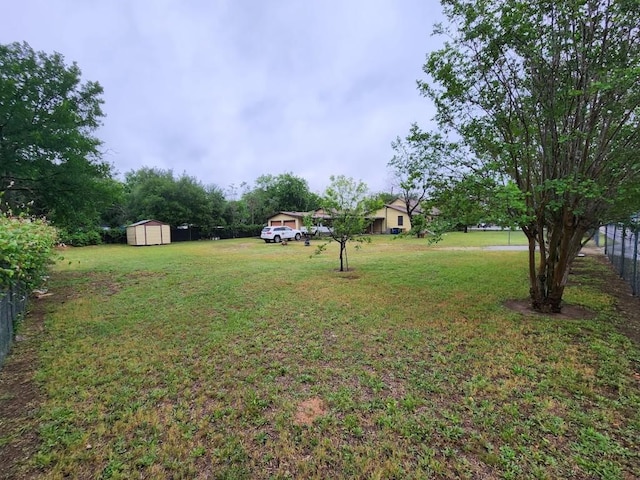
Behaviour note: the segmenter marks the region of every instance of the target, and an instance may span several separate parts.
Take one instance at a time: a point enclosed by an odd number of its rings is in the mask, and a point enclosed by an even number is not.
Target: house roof
[[[321,208],[317,210],[307,212],[285,211],[279,211],[276,215],[282,214],[298,218],[303,218],[306,216],[310,215],[314,218],[329,218],[330,216],[324,213]]]
[[[407,213],[406,206],[403,199],[399,198],[394,201],[394,202],[390,204],[386,204],[385,207],[395,210],[402,213]],[[424,213],[420,206],[414,200],[410,200],[410,204],[413,208],[415,206],[414,212],[419,214]],[[399,201],[403,201],[401,205],[396,205],[398,204],[394,203]]]
[[[308,212],[299,212],[285,211],[281,211],[277,213],[280,214],[282,214],[289,215],[289,216],[302,218],[307,215],[308,215]]]

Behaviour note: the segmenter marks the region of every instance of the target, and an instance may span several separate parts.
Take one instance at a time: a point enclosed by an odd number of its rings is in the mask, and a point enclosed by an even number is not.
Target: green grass
[[[442,240],[436,245],[442,247],[476,247],[499,246],[524,246],[529,245],[526,236],[519,230],[514,231],[504,230],[500,231],[488,230],[470,230],[465,234],[460,232],[444,233]]]
[[[32,464],[43,478],[363,478],[640,478],[638,451],[640,424],[640,390],[632,366],[639,353],[626,338],[616,334],[614,302],[587,280],[568,287],[567,299],[597,311],[595,320],[559,320],[546,317],[523,317],[503,307],[504,300],[527,297],[526,252],[462,250],[457,247],[507,243],[507,232],[475,232],[448,235],[435,247],[422,240],[382,236],[357,251],[349,247],[350,272],[339,273],[336,248],[310,259],[314,249],[295,241],[284,247],[252,239],[174,244],[156,247],[101,246],[66,250],[52,277],[50,303],[38,377],[47,398],[38,419],[42,445]],[[317,418],[307,425],[296,418],[309,399],[321,406]],[[512,232],[511,242],[523,244],[519,233]]]

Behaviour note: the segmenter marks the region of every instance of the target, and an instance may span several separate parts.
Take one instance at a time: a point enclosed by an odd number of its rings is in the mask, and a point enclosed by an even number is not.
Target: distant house
[[[304,225],[304,218],[309,215],[312,216],[314,224],[322,223],[322,221],[330,217],[321,209],[317,210],[308,212],[299,212],[281,211],[267,219],[267,226],[288,226],[297,229],[301,229]]]
[[[156,220],[149,219],[140,221],[127,226],[126,230],[127,238],[127,244],[136,246],[170,244],[171,240],[170,226]]]
[[[395,234],[409,231],[412,227],[405,203],[403,199],[399,198],[390,203],[385,205],[371,215],[373,222],[370,228],[370,232],[376,234],[387,233],[391,233]],[[419,206],[414,209],[414,215],[424,213]]]

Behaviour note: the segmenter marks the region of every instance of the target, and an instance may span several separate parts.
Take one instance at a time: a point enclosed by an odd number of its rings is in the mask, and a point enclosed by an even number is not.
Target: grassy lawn
[[[101,246],[65,250],[53,276],[37,377],[46,398],[37,418],[42,443],[31,467],[43,478],[224,478],[228,479],[341,478],[419,479],[426,478],[640,478],[640,385],[633,368],[640,355],[627,338],[615,333],[616,312],[613,299],[601,291],[596,275],[601,266],[587,256],[568,288],[566,300],[592,309],[597,315],[588,321],[522,316],[503,307],[503,301],[527,297],[526,252],[459,248],[526,243],[520,232],[451,233],[435,247],[422,240],[382,236],[357,251],[349,247],[350,272],[339,273],[336,248],[310,259],[313,249],[295,241],[284,247],[251,239],[174,244],[156,247]]]

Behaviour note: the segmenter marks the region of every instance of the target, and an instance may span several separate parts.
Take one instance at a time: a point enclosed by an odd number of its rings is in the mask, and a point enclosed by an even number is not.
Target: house
[[[391,233],[395,234],[409,231],[412,227],[404,199],[398,198],[391,203],[385,205],[371,215],[373,221],[370,227],[370,233],[378,234],[385,233]],[[414,209],[414,214],[423,214],[422,210],[419,206]]]
[[[314,224],[318,224],[330,217],[321,209],[309,212],[297,212],[281,211],[267,219],[267,226],[288,226],[297,229],[301,229],[304,225],[304,218],[309,215],[312,216]]]
[[[288,226],[295,229],[299,229],[303,226],[304,216],[308,214],[305,212],[295,212],[281,211],[271,217],[267,219],[267,226]]]
[[[128,244],[136,246],[170,244],[171,240],[170,225],[158,221],[149,219],[140,221],[127,226],[126,231]]]

